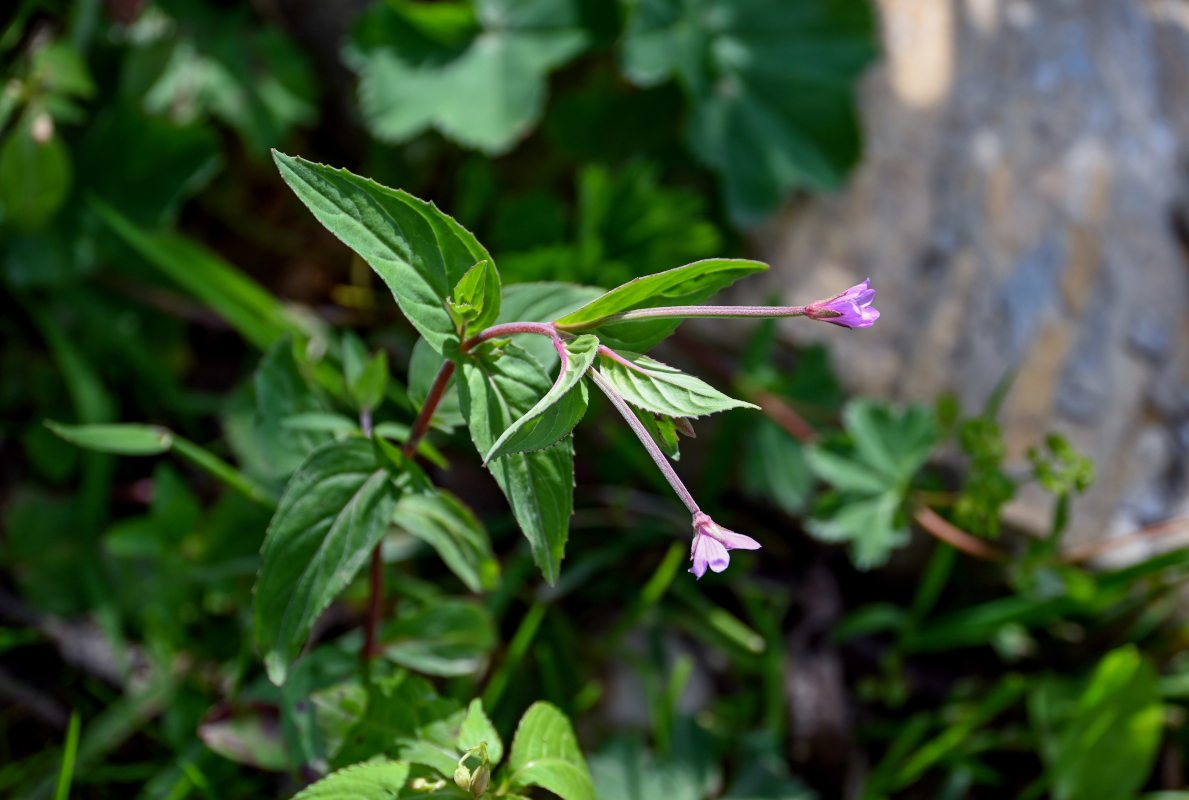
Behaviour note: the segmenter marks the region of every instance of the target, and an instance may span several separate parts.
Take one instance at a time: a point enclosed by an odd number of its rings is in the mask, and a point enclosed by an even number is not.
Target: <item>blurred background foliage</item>
[[[347,714],[365,688],[353,683],[366,590],[358,580],[317,624],[314,646],[281,690],[266,682],[251,637],[251,588],[274,496],[307,451],[353,425],[354,381],[369,353],[383,352],[393,373],[376,411],[377,435],[401,440],[434,367],[370,270],[314,223],[278,179],[267,152],[278,146],[434,200],[477,234],[497,258],[505,281],[565,281],[606,287],[704,257],[744,254],[742,233],[800,192],[837,188],[862,154],[855,82],[877,54],[874,11],[865,0],[498,0],[332,4],[200,0],[15,0],[3,13],[0,110],[0,477],[3,530],[0,582],[0,793],[16,797],[288,797],[323,771],[392,747],[379,700]],[[1174,799],[1184,785],[1189,679],[1180,591],[1189,555],[1180,550],[1116,571],[1091,570],[1058,549],[1070,498],[1092,481],[1093,468],[1058,436],[1036,444],[1030,474],[1005,472],[996,406],[962,411],[951,397],[909,408],[844,396],[823,348],[778,349],[770,326],[758,326],[740,350],[693,325],[661,353],[764,407],[765,413],[730,412],[681,443],[680,469],[712,511],[765,546],[697,584],[686,573],[688,523],[626,428],[597,422],[579,428],[577,509],[561,581],[543,587],[514,524],[445,405],[422,463],[460,500],[400,509],[383,549],[392,594],[384,662],[427,677],[418,702],[457,705],[479,695],[505,741],[528,704],[547,699],[573,717],[601,798],[1027,798]],[[1052,530],[1039,540],[1002,530],[998,509],[1030,480],[1054,495]],[[44,424],[152,423],[138,441],[95,442]],[[518,296],[520,308],[566,303],[546,284]],[[349,742],[334,713],[376,737]]]

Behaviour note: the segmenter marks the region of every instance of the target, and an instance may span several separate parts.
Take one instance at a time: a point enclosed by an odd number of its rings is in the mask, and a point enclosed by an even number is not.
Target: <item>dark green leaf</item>
[[[458,333],[447,303],[448,294],[471,266],[490,257],[470,232],[435,207],[404,192],[388,188],[344,170],[338,170],[274,151],[274,159],[287,183],[321,223],[368,262],[390,288],[403,313],[438,353],[457,345]]]
[[[292,477],[269,526],[261,553],[261,568],[256,581],[254,611],[255,633],[271,681],[283,684],[290,664],[297,656],[311,626],[340,590],[352,579],[386,531],[399,495],[389,472],[380,468],[371,442],[361,440],[333,441],[313,452]]]
[[[49,124],[50,134],[47,138],[34,136],[33,120],[20,122],[0,143],[0,220],[16,228],[27,230],[34,230],[44,227],[51,219],[65,200],[71,184],[72,172],[69,151]],[[45,123],[49,123],[49,116],[44,116]]]
[[[498,578],[499,566],[492,552],[490,541],[480,522],[470,510],[455,497],[442,489],[432,494],[409,494],[402,497],[398,503],[393,518],[394,524],[432,546],[450,569],[473,592],[493,589]]]
[[[550,585],[556,581],[564,551],[572,508],[573,476],[573,450],[569,439],[545,449],[529,453],[515,453],[489,463],[488,467],[507,498],[515,516],[531,547],[535,561]],[[509,343],[498,358],[490,355],[468,358],[462,363],[459,387],[462,410],[469,423],[472,439],[480,454],[489,452],[499,434],[530,409],[549,391],[551,383],[541,366],[525,350]]]
[[[360,106],[369,129],[377,138],[389,142],[403,142],[432,127],[460,144],[496,155],[509,149],[533,127],[543,111],[547,75],[582,50],[587,38],[580,25],[578,3],[571,0],[479,0],[470,19],[449,9],[440,10],[434,24],[426,26],[427,12],[411,3],[376,4],[361,17],[345,58],[360,75]]]
[[[536,702],[526,711],[519,724],[513,742],[508,764],[509,782],[513,789],[536,785],[544,788],[566,800],[597,800],[592,778],[579,748],[569,719],[558,709],[549,703]]]
[[[382,629],[383,655],[391,661],[421,673],[446,677],[473,674],[480,670],[496,641],[496,633],[491,616],[481,607],[468,601],[439,599],[412,613],[404,613]]]
[[[272,477],[285,478],[304,461],[313,450],[331,440],[334,434],[323,428],[307,426],[294,427],[286,423],[292,419],[305,420],[312,414],[323,414],[327,410],[325,401],[315,391],[303,373],[294,354],[294,344],[288,339],[282,339],[274,344],[261,359],[253,379],[256,397],[256,413],[255,422],[259,442],[267,449],[267,465]]]
[[[694,151],[723,179],[727,209],[738,223],[753,223],[777,210],[792,189],[803,186],[836,188],[859,157],[860,133],[853,95],[855,81],[876,53],[874,13],[867,0],[818,0],[790,3],[779,0],[641,0],[633,5],[624,40],[623,65],[628,78],[645,87],[675,76],[694,106],[686,131]]]
[[[806,521],[806,528],[814,536],[825,541],[838,543],[849,542],[851,558],[857,568],[863,570],[879,566],[886,562],[892,551],[908,542],[908,530],[897,518],[901,497],[893,490],[872,497],[850,500],[825,515],[815,515]]]
[[[585,334],[565,343],[566,360],[556,380],[547,393],[528,411],[502,433],[485,457],[485,462],[516,452],[539,450],[550,446],[569,434],[585,413],[588,402],[586,385],[581,381],[593,363],[599,347],[599,338]]]

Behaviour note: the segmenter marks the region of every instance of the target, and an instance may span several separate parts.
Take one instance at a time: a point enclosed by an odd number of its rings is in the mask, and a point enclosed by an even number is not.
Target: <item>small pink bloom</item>
[[[870,306],[877,292],[869,288],[870,278],[831,298],[812,303],[805,307],[806,316],[849,328],[864,328],[872,326],[880,316],[880,311]]]
[[[691,550],[692,572],[700,579],[705,573],[708,567],[714,572],[719,573],[725,570],[729,564],[729,550],[736,549],[756,550],[762,546],[750,537],[725,529],[718,525],[707,515],[698,511],[693,517],[694,537]]]

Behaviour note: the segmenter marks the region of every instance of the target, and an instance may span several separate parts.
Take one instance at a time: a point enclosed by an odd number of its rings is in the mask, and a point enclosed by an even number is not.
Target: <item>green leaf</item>
[[[865,400],[854,400],[847,405],[843,413],[844,423],[854,442],[858,454],[867,463],[889,479],[901,484],[906,484],[926,461],[939,437],[939,432],[931,409],[922,405],[915,405],[898,412],[887,403]]]
[[[432,348],[426,340],[419,338],[414,346],[409,363],[408,380],[408,390],[410,399],[418,409],[424,405],[432,385],[446,358]],[[456,388],[457,378],[452,378],[433,415],[432,424],[435,428],[448,432],[465,422],[460,406],[459,396]]]
[[[588,39],[581,27],[579,3],[572,0],[477,0],[474,19],[446,5],[432,26],[425,26],[426,12],[410,1],[375,4],[361,16],[344,58],[360,76],[359,101],[367,128],[380,140],[398,144],[434,127],[456,143],[494,155],[506,152],[536,124],[544,107],[547,74],[583,50]]]
[[[643,352],[668,336],[680,323],[682,319],[658,319],[605,324],[601,321],[609,316],[631,310],[664,306],[698,305],[715,293],[745,276],[768,269],[767,265],[760,262],[737,259],[707,259],[663,272],[635,279],[612,290],[572,312],[556,320],[557,324],[575,331],[599,327],[600,340],[610,347]]]
[[[464,600],[436,599],[422,608],[412,613],[404,613],[383,628],[382,635],[384,657],[396,663],[420,673],[448,677],[473,674],[482,668],[497,639],[493,621],[484,608]]]
[[[765,498],[792,516],[803,513],[812,493],[814,472],[809,465],[806,446],[766,417],[758,416],[744,434],[742,460],[749,467],[740,474],[741,487],[749,496]]]
[[[35,50],[30,60],[31,67],[30,80],[40,89],[86,99],[92,97],[95,91],[95,86],[80,52],[74,47],[64,41],[56,41]]]
[[[865,570],[884,564],[893,550],[908,542],[908,529],[897,519],[901,498],[896,491],[888,491],[874,497],[846,501],[839,507],[825,515],[813,516],[806,521],[806,528],[814,536],[824,541],[837,543],[850,542],[850,558],[858,569]]]
[[[670,366],[636,353],[618,352],[619,359],[604,355],[599,357],[599,371],[625,400],[637,407],[654,413],[674,417],[694,418],[734,408],[759,408],[753,404],[730,398],[699,379]]]
[[[476,698],[469,704],[466,715],[460,728],[458,739],[458,748],[464,752],[485,743],[489,760],[492,767],[496,766],[502,759],[504,753],[502,740],[484,711],[482,701]]]
[[[379,466],[371,442],[359,440],[330,442],[312,453],[290,481],[269,526],[261,553],[262,561],[255,588],[254,618],[256,639],[265,660],[269,678],[278,685],[284,683],[289,666],[297,656],[311,626],[340,590],[353,578],[385,531],[399,496],[390,474]]]
[[[159,426],[138,424],[118,424],[69,425],[47,420],[44,424],[58,436],[80,447],[101,452],[125,455],[148,455],[164,453],[171,449],[174,437],[170,430]]]
[[[70,154],[60,138],[51,130],[51,135],[43,140],[34,136],[32,119],[19,123],[0,144],[0,221],[23,230],[37,230],[48,224],[67,197],[72,178]]]
[[[508,764],[509,782],[513,789],[536,785],[544,788],[565,800],[597,800],[592,778],[577,743],[570,721],[557,707],[545,702],[536,702],[529,708],[521,719],[514,738]]]
[[[362,409],[373,409],[381,403],[386,393],[389,376],[387,352],[381,350],[369,359],[355,380],[348,385],[348,389],[352,396]]]
[[[198,726],[197,735],[207,747],[231,761],[258,769],[281,772],[290,770],[296,767],[285,748],[276,716],[261,709],[245,709],[227,717],[202,723]]]
[[[320,222],[371,265],[389,287],[403,313],[437,352],[456,346],[459,334],[446,302],[451,290],[473,264],[491,257],[468,231],[433,205],[401,191],[391,189],[343,170],[338,170],[274,151],[274,159],[285,180]]]
[[[467,271],[454,288],[451,306],[466,324],[466,329],[472,333],[480,331],[492,324],[499,315],[500,303],[500,277],[491,261],[484,259]]]
[[[818,477],[841,491],[865,494],[878,494],[891,487],[888,479],[880,475],[864,463],[834,452],[822,446],[810,446],[806,451],[806,456],[809,466]]]
[[[302,372],[295,355],[293,342],[286,338],[274,343],[261,359],[253,378],[256,400],[255,423],[261,443],[268,450],[268,466],[273,477],[285,479],[318,447],[333,439],[333,433],[317,427],[303,426],[293,427],[285,423],[295,418],[305,420],[312,414],[322,415],[327,409],[326,403],[315,391]]]
[[[409,775],[409,765],[403,762],[385,761],[373,761],[348,767],[331,774],[306,788],[296,795],[292,800],[394,800],[404,787]]]
[[[397,504],[393,517],[394,524],[433,547],[448,567],[471,591],[476,593],[494,588],[498,579],[499,567],[493,553],[488,535],[473,512],[454,496],[442,489],[432,494],[411,494],[403,496]]]
[[[540,450],[553,444],[569,434],[585,413],[588,404],[587,389],[582,379],[593,363],[600,344],[596,336],[584,335],[564,343],[565,361],[556,380],[549,390],[531,409],[505,429],[484,458],[485,463],[513,452]]]
[[[656,414],[638,409],[632,409],[656,443],[669,458],[676,461],[680,458],[676,424],[673,417]]]
[[[489,469],[507,498],[518,523],[529,542],[536,562],[547,582],[553,584],[558,577],[572,511],[573,471],[573,449],[568,439],[545,449],[529,453],[513,453],[488,464]],[[507,344],[498,358],[490,355],[468,358],[461,363],[460,398],[464,416],[468,419],[473,442],[480,454],[489,452],[499,434],[535,405],[549,390],[551,383],[541,366],[524,350],[513,344]]]
[[[1134,797],[1147,781],[1155,761],[1161,740],[1164,715],[1155,672],[1150,662],[1132,644],[1108,653],[1097,666],[1087,685],[1064,692],[1050,681],[1037,687],[1029,703],[1030,716],[1042,740],[1041,751],[1052,778],[1051,788],[1054,800],[1073,800],[1090,797],[1100,800],[1123,800]]]
[[[738,223],[752,223],[774,212],[793,189],[804,186],[820,189],[838,187],[860,153],[860,130],[853,97],[856,80],[877,53],[873,7],[867,0],[819,0],[791,3],[780,0],[641,0],[633,4],[623,42],[623,71],[636,84],[649,87],[675,76],[694,107],[687,123],[687,136],[695,153],[722,178],[728,212]]]
[[[460,754],[456,750],[457,736],[465,712],[453,701],[441,698],[426,680],[402,671],[365,685],[354,681],[316,692],[311,696],[319,729],[324,739],[333,764],[350,763],[384,754],[432,768],[445,777],[452,776]]]

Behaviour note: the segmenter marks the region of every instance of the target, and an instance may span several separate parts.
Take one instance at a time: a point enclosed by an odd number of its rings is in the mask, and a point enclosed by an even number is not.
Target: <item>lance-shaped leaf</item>
[[[518,789],[530,786],[540,786],[566,800],[597,800],[590,772],[579,748],[569,719],[557,707],[545,702],[537,702],[532,705],[521,719],[514,738],[508,763],[509,781],[512,788]]]
[[[255,634],[271,681],[282,684],[314,621],[358,571],[390,522],[399,494],[390,473],[380,465],[371,441],[355,439],[330,442],[312,453],[292,477],[270,524],[261,551],[262,564],[256,581],[254,610]]]
[[[274,151],[274,158],[284,179],[320,222],[360,256],[380,275],[392,292],[403,313],[439,353],[457,343],[457,327],[448,305],[448,296],[466,272],[479,261],[492,259],[471,233],[431,204],[398,190],[391,189],[341,169],[336,169]],[[492,296],[498,313],[498,291]]]
[[[550,585],[558,578],[572,507],[573,475],[573,451],[569,439],[535,452],[513,453],[488,464],[489,469],[507,498],[518,523],[530,544],[535,561]],[[499,434],[527,412],[549,391],[551,383],[543,368],[522,348],[509,344],[504,346],[500,356],[489,354],[466,359],[461,363],[458,385],[463,414],[468,421],[473,442],[480,454],[489,453]]]
[[[498,563],[494,557],[488,535],[473,512],[454,496],[441,489],[429,494],[407,494],[399,500],[392,521],[399,527],[432,546],[448,567],[471,591],[476,593],[493,588],[499,573]]]
[[[486,455],[485,463],[510,453],[543,449],[555,443],[571,432],[586,411],[588,403],[587,390],[582,378],[593,363],[599,347],[599,339],[592,335],[584,335],[567,342],[558,350],[561,362],[558,377],[547,393],[528,411],[505,430]]]
[[[767,265],[760,262],[738,259],[707,259],[663,272],[635,279],[614,289],[580,308],[556,320],[557,325],[577,330],[599,327],[599,335],[604,344],[617,348],[645,351],[668,336],[683,321],[679,318],[603,323],[606,318],[626,311],[664,306],[699,305],[715,293],[747,275],[766,270]]]
[[[643,355],[627,352],[617,352],[615,357],[604,355],[599,358],[599,371],[626,401],[642,409],[671,417],[694,418],[738,407],[759,408],[752,404],[729,397],[698,378]]]

